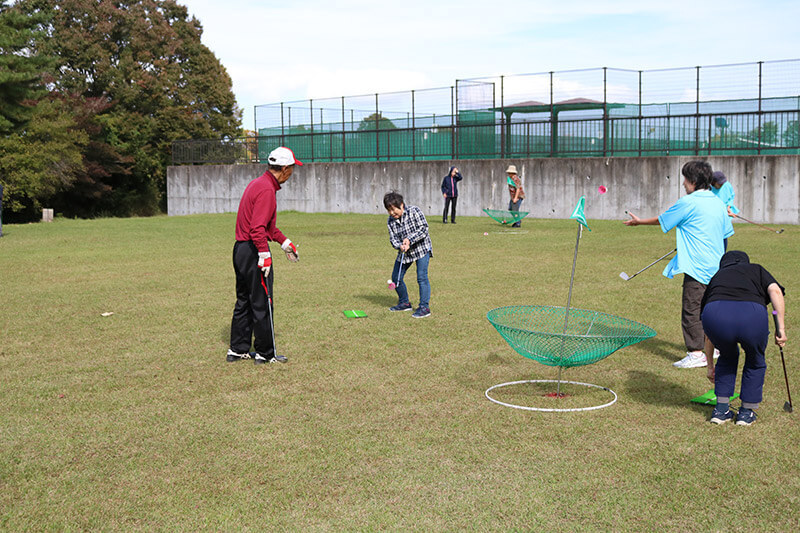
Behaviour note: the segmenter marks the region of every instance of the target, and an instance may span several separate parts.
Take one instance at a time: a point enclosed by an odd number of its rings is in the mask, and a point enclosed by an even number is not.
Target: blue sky
[[[204,26],[203,42],[217,55],[233,79],[233,86],[246,128],[253,129],[253,107],[258,104],[451,86],[457,79],[601,67],[642,70],[800,58],[800,1],[685,0],[654,2],[626,0],[563,0],[556,2],[533,0],[487,0],[378,2],[362,0],[286,0],[282,2],[247,0],[179,0]]]

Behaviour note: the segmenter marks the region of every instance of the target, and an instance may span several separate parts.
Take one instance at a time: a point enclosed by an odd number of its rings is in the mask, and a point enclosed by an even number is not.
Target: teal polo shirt
[[[665,277],[673,278],[675,274],[684,273],[704,284],[708,284],[711,278],[718,271],[720,259],[724,253],[723,240],[733,235],[734,231],[730,218],[727,214],[725,205],[711,190],[698,190],[681,198],[658,218],[662,230],[665,234],[675,227],[677,253],[662,272]]]
[[[712,187],[711,190],[725,205],[730,207],[732,213],[737,214],[739,213],[739,209],[734,205],[735,195],[734,189],[730,183],[726,181],[719,189]]]

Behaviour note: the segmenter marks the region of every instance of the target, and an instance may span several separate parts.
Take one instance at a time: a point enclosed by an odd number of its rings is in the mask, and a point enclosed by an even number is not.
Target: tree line
[[[0,183],[4,187],[3,221],[20,222],[40,218],[42,207],[51,207],[67,217],[124,216],[147,216],[166,210],[166,173],[172,142],[180,139],[233,137],[240,133],[241,115],[232,92],[230,77],[215,55],[201,42],[202,25],[174,0],[135,0],[126,2],[103,0],[0,0]]]

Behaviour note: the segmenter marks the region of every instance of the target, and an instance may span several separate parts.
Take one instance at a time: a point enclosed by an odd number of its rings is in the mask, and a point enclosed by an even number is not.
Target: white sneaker
[[[706,356],[702,351],[698,351],[696,352],[687,352],[687,355],[681,360],[677,362],[673,363],[673,366],[680,368],[692,368],[703,367],[707,366]]]

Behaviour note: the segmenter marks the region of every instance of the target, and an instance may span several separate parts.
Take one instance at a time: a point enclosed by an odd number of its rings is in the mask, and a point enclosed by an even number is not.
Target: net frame
[[[529,212],[521,211],[495,210],[486,208],[482,210],[491,218],[501,224],[513,224],[519,222],[529,214]]]
[[[506,306],[493,309],[487,313],[487,318],[508,344],[520,355],[548,366],[568,368],[596,363],[622,348],[643,341],[656,335],[655,330],[643,324],[621,317],[595,311],[555,306]]]

